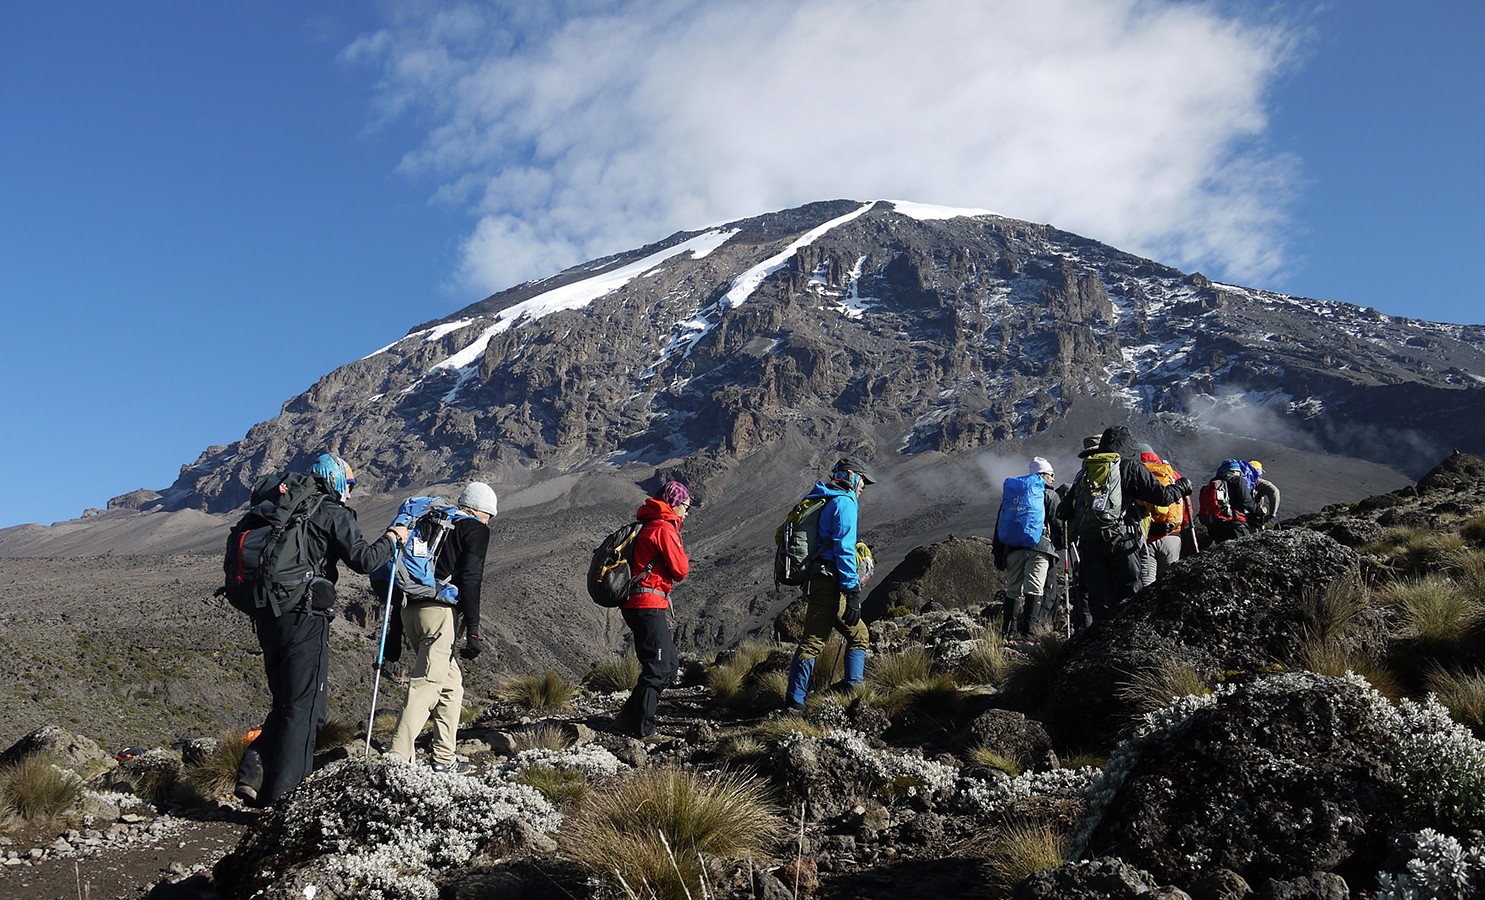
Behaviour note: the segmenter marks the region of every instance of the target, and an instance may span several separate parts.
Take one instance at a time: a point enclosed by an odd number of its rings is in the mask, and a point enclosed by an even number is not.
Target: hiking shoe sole
[[[430,764],[430,768],[435,772],[441,774],[466,775],[472,770],[472,766],[464,760],[460,759],[454,761],[449,763],[439,763],[435,762]]]
[[[244,783],[237,783],[234,789],[234,796],[250,804],[256,804],[258,796],[258,790],[250,784]]]

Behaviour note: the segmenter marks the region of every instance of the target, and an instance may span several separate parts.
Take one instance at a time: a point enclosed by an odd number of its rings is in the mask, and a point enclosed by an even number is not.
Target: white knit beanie
[[[1038,456],[1033,458],[1030,465],[1030,474],[1055,474],[1051,464],[1047,459]]]
[[[468,484],[461,493],[457,501],[458,505],[489,514],[493,518],[497,512],[497,496],[495,492],[488,484],[476,481]]]

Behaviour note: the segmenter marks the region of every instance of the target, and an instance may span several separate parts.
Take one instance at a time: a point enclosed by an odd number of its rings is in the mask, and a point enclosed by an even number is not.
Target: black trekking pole
[[[374,673],[373,689],[364,754],[370,758],[372,734],[376,710],[380,676],[384,661],[385,646],[388,632],[397,571],[403,549],[403,543],[397,540],[388,581],[388,586],[377,656],[373,665]]]

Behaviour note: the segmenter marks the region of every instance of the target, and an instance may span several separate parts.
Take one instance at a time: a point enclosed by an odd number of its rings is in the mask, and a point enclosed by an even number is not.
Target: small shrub
[[[640,673],[640,663],[634,655],[624,654],[596,664],[583,681],[590,690],[607,693],[632,690],[637,684]]]
[[[531,765],[523,768],[516,779],[517,783],[525,784],[537,789],[553,804],[560,807],[569,806],[582,800],[589,794],[590,788],[585,774],[573,769],[539,765]]]
[[[631,895],[667,900],[705,896],[703,857],[758,855],[781,832],[782,822],[759,781],[730,773],[706,776],[689,769],[653,767],[604,791],[593,792],[574,809],[562,828],[570,856],[582,867],[626,888]]]
[[[1426,679],[1428,690],[1434,693],[1456,722],[1467,727],[1477,737],[1485,737],[1485,672],[1459,673],[1436,667],[1428,672]]]
[[[1043,823],[1014,823],[994,833],[986,848],[986,858],[990,872],[991,885],[999,896],[1010,898],[1016,886],[1035,873],[1062,865],[1066,860],[1065,838],[1050,825]]]
[[[230,729],[222,734],[215,748],[198,763],[185,768],[184,779],[203,799],[223,799],[230,796],[235,786],[239,767],[247,747],[252,743],[245,729]]]
[[[59,817],[76,805],[82,795],[82,780],[74,773],[56,766],[52,758],[45,754],[36,754],[21,758],[0,770],[0,813],[28,822],[50,821]]]
[[[500,683],[496,689],[497,697],[521,708],[532,711],[554,711],[568,708],[577,691],[576,687],[550,669],[539,674],[510,676]]]

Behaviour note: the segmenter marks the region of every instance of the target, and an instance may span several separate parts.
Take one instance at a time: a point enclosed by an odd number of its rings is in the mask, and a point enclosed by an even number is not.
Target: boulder
[[[921,612],[930,606],[941,608],[979,607],[987,603],[1004,579],[994,566],[991,540],[978,537],[960,538],[952,537],[945,541],[915,548],[872,590],[863,603],[863,618],[870,622],[880,619],[892,608],[905,607],[912,612]]]
[[[111,768],[118,764],[91,739],[67,731],[55,725],[49,724],[38,727],[21,738],[0,754],[0,767],[8,765],[26,757],[38,754],[49,754],[58,765],[75,770],[81,768]]]
[[[1031,771],[1044,771],[1058,767],[1059,761],[1053,749],[1050,737],[1040,723],[1018,712],[1002,709],[990,709],[978,716],[961,733],[963,748],[982,746],[996,751],[1020,764],[1023,769]]]
[[[1096,858],[1069,862],[1057,867],[1034,873],[1016,887],[1013,896],[1014,900],[1149,900],[1155,896],[1177,898],[1190,896],[1180,891],[1164,890],[1151,875],[1117,858]]]
[[[1308,881],[1322,897],[1330,888],[1310,876],[1348,867],[1369,866],[1372,876],[1388,848],[1388,834],[1404,815],[1404,799],[1393,770],[1390,736],[1377,712],[1378,695],[1353,681],[1297,672],[1270,676],[1227,688],[1205,701],[1193,701],[1189,715],[1143,733],[1122,745],[1110,759],[1084,829],[1087,855],[1117,857],[1167,883],[1192,886],[1221,868],[1239,874],[1249,884]]]
[[[1318,533],[1303,529],[1264,532],[1219,545],[1211,551],[1180,561],[1172,571],[1104,621],[1084,631],[1068,642],[1051,682],[1049,722],[1057,738],[1084,746],[1109,747],[1130,724],[1121,695],[1139,674],[1175,660],[1188,663],[1199,671],[1254,672],[1296,659],[1311,625],[1303,599],[1359,584],[1359,560],[1353,551]],[[1352,639],[1359,648],[1382,648],[1387,624],[1378,613],[1355,624]]]

